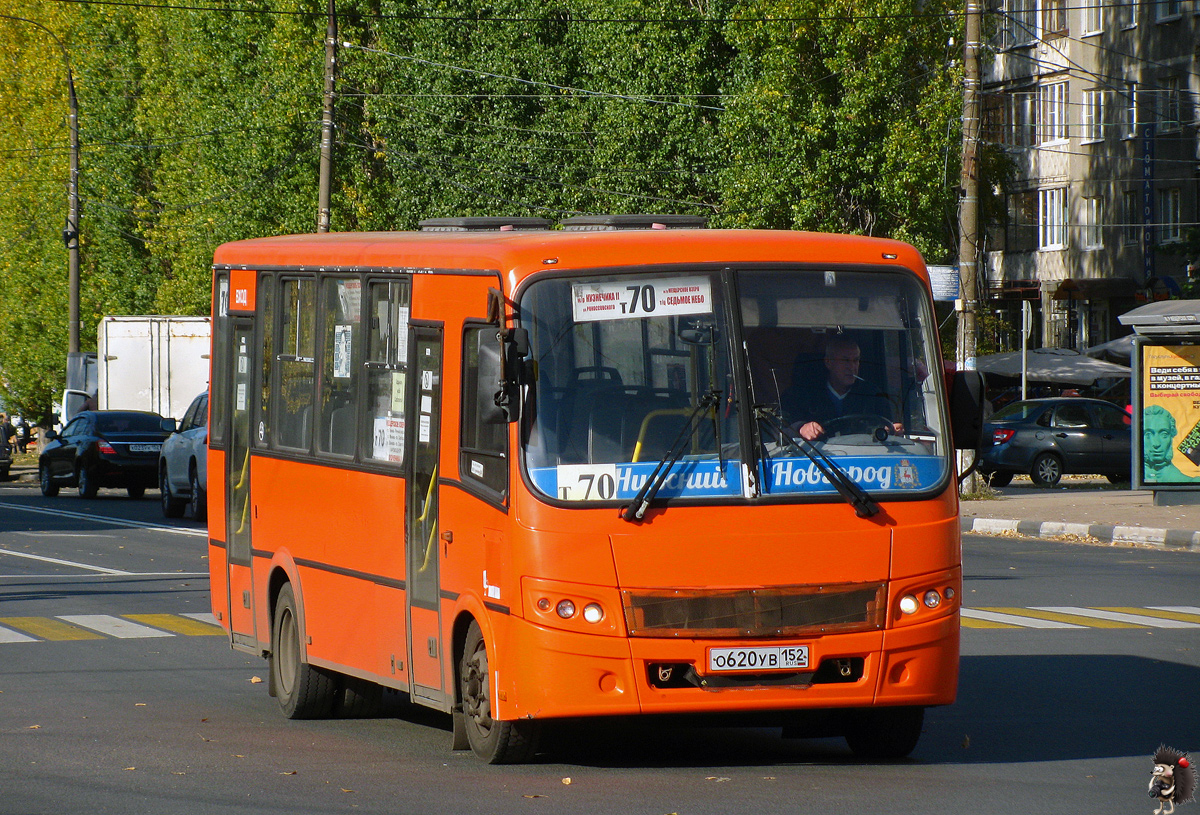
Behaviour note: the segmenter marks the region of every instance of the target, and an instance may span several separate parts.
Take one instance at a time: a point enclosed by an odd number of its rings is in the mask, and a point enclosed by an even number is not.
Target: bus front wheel
[[[297,606],[291,583],[282,586],[277,600],[272,629],[272,648],[269,660],[272,686],[283,713],[290,719],[304,719],[325,718],[331,716],[337,688],[334,678],[331,674],[302,661]]]
[[[475,754],[491,764],[523,763],[531,759],[536,752],[540,725],[532,720],[502,721],[492,718],[492,691],[487,648],[478,624],[472,621],[467,633],[458,672],[460,711],[456,711],[456,732],[460,724],[465,733],[467,742]]]
[[[852,752],[861,759],[892,760],[906,757],[915,749],[923,729],[924,707],[886,707],[852,711],[845,738]]]

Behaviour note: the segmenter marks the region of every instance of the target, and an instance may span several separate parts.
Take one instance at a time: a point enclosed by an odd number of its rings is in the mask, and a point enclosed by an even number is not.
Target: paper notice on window
[[[385,416],[375,416],[373,426],[373,448],[372,457],[377,460],[401,463],[403,459],[405,432],[405,422],[404,418]]]
[[[352,326],[347,324],[334,325],[333,354],[333,378],[349,379],[351,374]]]
[[[349,322],[356,323],[360,322],[361,306],[361,280],[338,280],[337,285],[339,304],[344,319]]]
[[[624,319],[637,319],[660,316],[704,314],[713,312],[713,302],[710,279],[706,277],[644,279],[628,282],[578,283],[572,285],[573,317],[576,322]]]
[[[236,411],[245,411],[247,408],[247,387],[245,383],[238,383],[236,391]]]
[[[422,413],[419,418],[419,422],[418,441],[425,444],[429,443],[431,436],[431,416]]]
[[[403,413],[405,401],[405,389],[406,379],[405,372],[401,371],[393,371],[391,377],[391,386],[390,409],[393,413]]]

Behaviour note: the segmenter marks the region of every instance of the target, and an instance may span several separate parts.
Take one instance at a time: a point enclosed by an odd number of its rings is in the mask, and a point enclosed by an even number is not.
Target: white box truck
[[[95,393],[71,388],[65,392],[59,420],[64,424],[85,405],[99,409],[151,410],[165,417],[180,419],[194,397],[208,387],[211,326],[210,317],[160,316],[109,316],[102,318],[98,330]]]

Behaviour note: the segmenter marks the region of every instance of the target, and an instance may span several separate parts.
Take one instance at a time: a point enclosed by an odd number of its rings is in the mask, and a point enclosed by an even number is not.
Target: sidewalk
[[[999,498],[987,500],[965,500],[961,502],[961,523],[963,532],[994,535],[1015,534],[1046,538],[1089,538],[1101,543],[1118,544],[1143,544],[1174,550],[1200,551],[1200,506],[1154,506],[1152,491],[1115,488],[1104,478],[1065,477],[1058,487],[1052,489],[1035,487],[1028,478],[1018,477],[1009,486],[996,490]]]

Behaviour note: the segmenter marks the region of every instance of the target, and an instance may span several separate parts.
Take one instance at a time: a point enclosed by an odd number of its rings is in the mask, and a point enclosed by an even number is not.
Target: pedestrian
[[[0,445],[6,450],[11,450],[12,445],[15,440],[15,430],[6,413],[0,413]]]
[[[15,434],[15,442],[18,452],[22,454],[26,453],[31,435],[31,428],[23,416],[18,416],[14,424]]]

